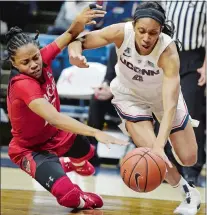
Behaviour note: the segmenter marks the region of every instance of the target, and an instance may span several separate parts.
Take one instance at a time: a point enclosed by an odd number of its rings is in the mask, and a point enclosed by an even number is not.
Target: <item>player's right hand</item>
[[[197,69],[197,71],[200,75],[200,77],[198,81],[198,86],[204,86],[206,83],[206,69],[205,62],[202,67]]]
[[[79,55],[74,54],[72,50],[70,52],[69,58],[70,64],[74,65],[80,68],[87,68],[89,67],[89,63],[88,65],[87,60],[85,56],[78,54]]]
[[[126,145],[130,144],[129,143],[129,142],[119,139],[105,133],[105,132],[98,130],[97,130],[94,137],[96,138],[96,140],[100,142],[108,145],[111,144]]]
[[[160,147],[155,144],[156,145],[152,148],[152,152],[156,154],[157,156],[161,157],[170,168],[172,168],[173,167],[171,162],[169,160],[167,156],[164,151],[164,148]]]

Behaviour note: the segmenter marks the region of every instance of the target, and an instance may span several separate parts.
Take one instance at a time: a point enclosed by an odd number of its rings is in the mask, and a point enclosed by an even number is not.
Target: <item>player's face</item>
[[[136,45],[137,51],[142,55],[146,55],[150,54],[156,44],[157,41],[160,33],[161,33],[161,26],[158,22],[153,19],[149,18],[139,18],[141,19],[137,20],[134,26],[135,35]]]
[[[40,78],[42,74],[42,59],[39,48],[35,45],[31,43],[28,44],[23,46],[17,49],[16,54],[14,58],[13,64],[19,71],[20,72],[28,75],[36,79]]]

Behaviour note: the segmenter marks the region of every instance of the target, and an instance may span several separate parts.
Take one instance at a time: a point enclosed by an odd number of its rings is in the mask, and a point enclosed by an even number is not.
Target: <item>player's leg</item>
[[[78,185],[72,183],[63,170],[61,165],[57,156],[46,151],[44,152],[34,152],[24,153],[24,155],[18,156],[22,158],[20,158],[17,163],[21,168],[31,176],[38,182],[47,190],[55,196],[59,204],[66,207],[73,208],[87,209],[96,208],[102,207],[103,202],[101,197],[93,193],[88,193],[81,190]]]
[[[156,141],[156,137],[154,132],[154,128],[152,122],[150,121],[142,121],[134,123],[134,122],[127,121],[126,124],[126,126],[127,130],[136,146],[139,147],[147,147],[151,148],[153,147],[153,143]],[[177,185],[180,180],[181,176],[174,164],[173,167],[174,168],[168,168],[168,172],[165,179],[171,186],[173,186]]]
[[[143,98],[141,98],[141,103],[140,100],[139,94],[132,91],[124,86],[120,83],[118,83],[118,80],[114,79],[111,84],[111,89],[114,96],[112,102],[116,109],[118,114],[122,120],[122,124],[119,126],[124,133],[130,135],[134,143],[138,147],[147,147],[152,148],[153,144],[156,140],[156,136],[154,132],[152,112],[148,105],[143,105]],[[181,177],[175,166],[168,171],[168,173],[165,180],[173,186],[177,184]]]
[[[204,147],[205,139],[205,128],[204,124],[205,118],[203,117],[202,110],[204,106],[205,96],[205,86],[200,87],[199,85],[198,87],[198,80],[200,76],[200,74],[193,70],[193,71],[187,73],[183,75],[181,73],[181,84],[183,96],[187,105],[189,112],[189,113],[192,118],[200,121],[198,128],[194,128],[194,130],[198,146],[198,159],[196,164],[191,167],[183,167],[185,178],[189,178],[187,179],[192,180],[197,184],[198,184],[198,177],[202,169],[203,165],[205,162],[205,145]],[[189,89],[189,83],[191,83],[191,87]],[[197,69],[198,68],[202,66],[201,65],[198,65]],[[198,64],[199,64],[200,64],[200,60]]]
[[[168,172],[167,172],[165,180],[171,185],[176,188],[176,187],[180,187],[182,193],[184,197],[184,201],[182,202],[178,208],[176,208],[175,213],[182,214],[190,214],[194,215],[197,213],[198,209],[200,206],[200,194],[193,186],[192,188],[188,182],[181,176],[177,170],[177,169],[173,164],[173,168],[168,168]],[[152,123],[150,121],[136,122],[137,123],[127,121],[126,123],[126,127],[128,132],[131,136],[135,144],[139,147],[147,147],[151,148],[156,139],[153,129]],[[183,161],[187,163],[185,164],[190,164],[195,162],[195,158],[193,157],[197,154],[193,151],[189,150],[189,153],[193,156],[191,160],[186,154],[187,154],[190,147],[190,142],[187,143],[189,144],[184,146],[187,146],[180,151],[184,150],[186,156],[184,156]],[[183,137],[179,137],[179,141],[180,139],[179,145],[181,145],[184,143],[181,141],[187,141]],[[194,144],[194,149],[195,147],[195,143],[191,143]],[[193,135],[189,134],[189,137]],[[178,133],[180,132],[175,132]]]
[[[127,106],[126,106],[129,102],[130,101],[126,102],[121,105],[117,103],[115,106],[120,116],[124,119],[123,122],[122,127],[123,131],[125,134],[128,132],[135,144],[139,147],[152,147],[154,142],[155,142],[156,138],[153,125],[151,121],[152,120],[149,116],[150,114],[148,109],[144,108],[137,107],[136,105],[132,105],[132,103]],[[188,200],[189,194],[189,192],[185,192],[188,188],[188,190],[192,190],[190,186],[186,180],[182,177],[175,166],[173,164],[173,168],[168,168],[168,172],[167,172],[165,180],[173,187],[177,187],[178,185],[185,189],[181,189],[181,193],[184,194],[184,201]],[[197,202],[193,206],[197,213]],[[186,115],[187,115],[185,111],[184,113]],[[131,108],[129,107],[133,107],[133,109]],[[136,106],[136,110],[134,109]],[[146,116],[148,116],[147,120]]]
[[[180,164],[178,162],[173,153],[172,147],[170,141],[168,140],[164,148],[165,153],[172,164],[173,163],[175,165],[179,173],[183,176],[183,166]],[[155,119],[154,127],[155,135],[157,136],[159,131],[160,125],[160,124],[156,118]]]
[[[186,166],[190,166],[194,165],[197,161],[197,145],[195,135],[190,121],[188,119],[187,124],[183,131],[181,126],[180,129],[182,130],[178,130],[170,135],[170,139],[176,155],[177,155],[181,163]],[[186,186],[186,184],[183,184],[183,180],[181,179],[179,183],[177,185],[186,196],[187,198],[175,209],[174,213],[179,214],[196,214],[198,210],[200,207],[201,199],[199,191],[195,188],[193,184],[189,183],[192,186]]]
[[[95,168],[90,163],[88,160],[90,160],[94,155],[95,151],[95,147],[91,144],[90,143],[87,137],[81,135],[77,135],[72,146],[71,147],[68,152],[63,155],[64,156],[60,158],[60,161],[65,172],[75,171],[77,173],[83,176],[87,176],[92,175],[95,173]]]
[[[197,145],[195,136],[189,117],[188,111],[185,102],[183,98],[182,93],[180,93],[178,101],[177,109],[170,137],[171,144],[173,147],[173,151],[176,158],[178,158],[178,162],[183,165],[190,166],[196,163],[197,159]],[[175,213],[180,214],[190,214],[195,215],[197,212],[200,205],[201,199],[199,191],[190,183],[186,183],[185,179],[181,177],[180,181],[174,187],[179,187],[181,191],[184,196],[184,200],[177,209],[176,207]],[[159,120],[161,117],[157,113]],[[174,176],[174,173],[169,175]]]
[[[188,113],[187,107],[183,98],[182,93],[180,93],[178,101],[176,113],[175,118],[173,122],[172,128],[170,136],[170,140],[176,155],[179,159],[178,161],[184,166],[190,166],[194,165],[197,161],[197,148],[198,150],[195,134],[191,123],[192,121]],[[161,117],[160,115],[159,118]]]
[[[197,149],[198,149],[196,140],[193,128],[192,127],[190,120],[187,120],[186,127],[185,126],[184,130],[178,130],[170,135],[170,137],[171,143],[175,152],[179,159],[179,160],[183,166],[190,166],[194,165],[197,161]]]
[[[152,124],[153,119],[150,115],[150,110],[146,108],[137,107],[132,105],[133,109],[131,108],[128,107],[124,110],[119,108],[115,105],[116,108],[118,113],[122,118],[122,125],[119,127],[122,129],[123,133],[128,134],[132,139],[134,143],[137,147],[147,147],[152,148],[153,144],[156,140],[156,136],[154,132],[153,122]],[[181,176],[177,169],[175,165],[173,165],[173,168],[168,168],[168,172],[165,179],[171,186],[175,186],[180,180]],[[126,104],[125,102],[125,106],[121,106],[126,108]],[[134,112],[140,114],[133,114]],[[123,114],[125,113],[130,113],[128,114]],[[134,108],[135,108],[137,109],[135,111]],[[130,114],[130,119],[129,117]]]
[[[188,120],[187,124],[184,130],[179,130],[175,132],[170,135],[170,139],[173,146],[174,150],[180,161],[183,165],[190,166],[194,165],[197,161],[197,145],[195,135],[191,124],[189,120]],[[201,199],[199,191],[191,184],[191,186],[184,184],[183,181],[185,182],[182,178],[177,185],[186,196],[186,199],[175,209],[174,213],[179,214],[196,214],[198,210],[200,207]]]

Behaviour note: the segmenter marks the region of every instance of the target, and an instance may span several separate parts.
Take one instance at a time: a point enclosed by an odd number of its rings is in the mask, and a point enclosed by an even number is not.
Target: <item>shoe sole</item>
[[[200,210],[201,206],[201,202],[198,206],[197,204],[197,210],[196,215]],[[184,214],[174,213],[175,214],[183,215]]]

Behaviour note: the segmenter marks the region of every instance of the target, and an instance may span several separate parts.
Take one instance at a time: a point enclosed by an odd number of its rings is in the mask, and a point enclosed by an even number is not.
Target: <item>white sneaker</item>
[[[174,214],[187,215],[196,215],[200,208],[201,200],[200,192],[194,187],[192,187],[188,188],[185,184],[183,187],[183,188],[185,192],[186,196],[185,195],[185,200],[174,210]]]

